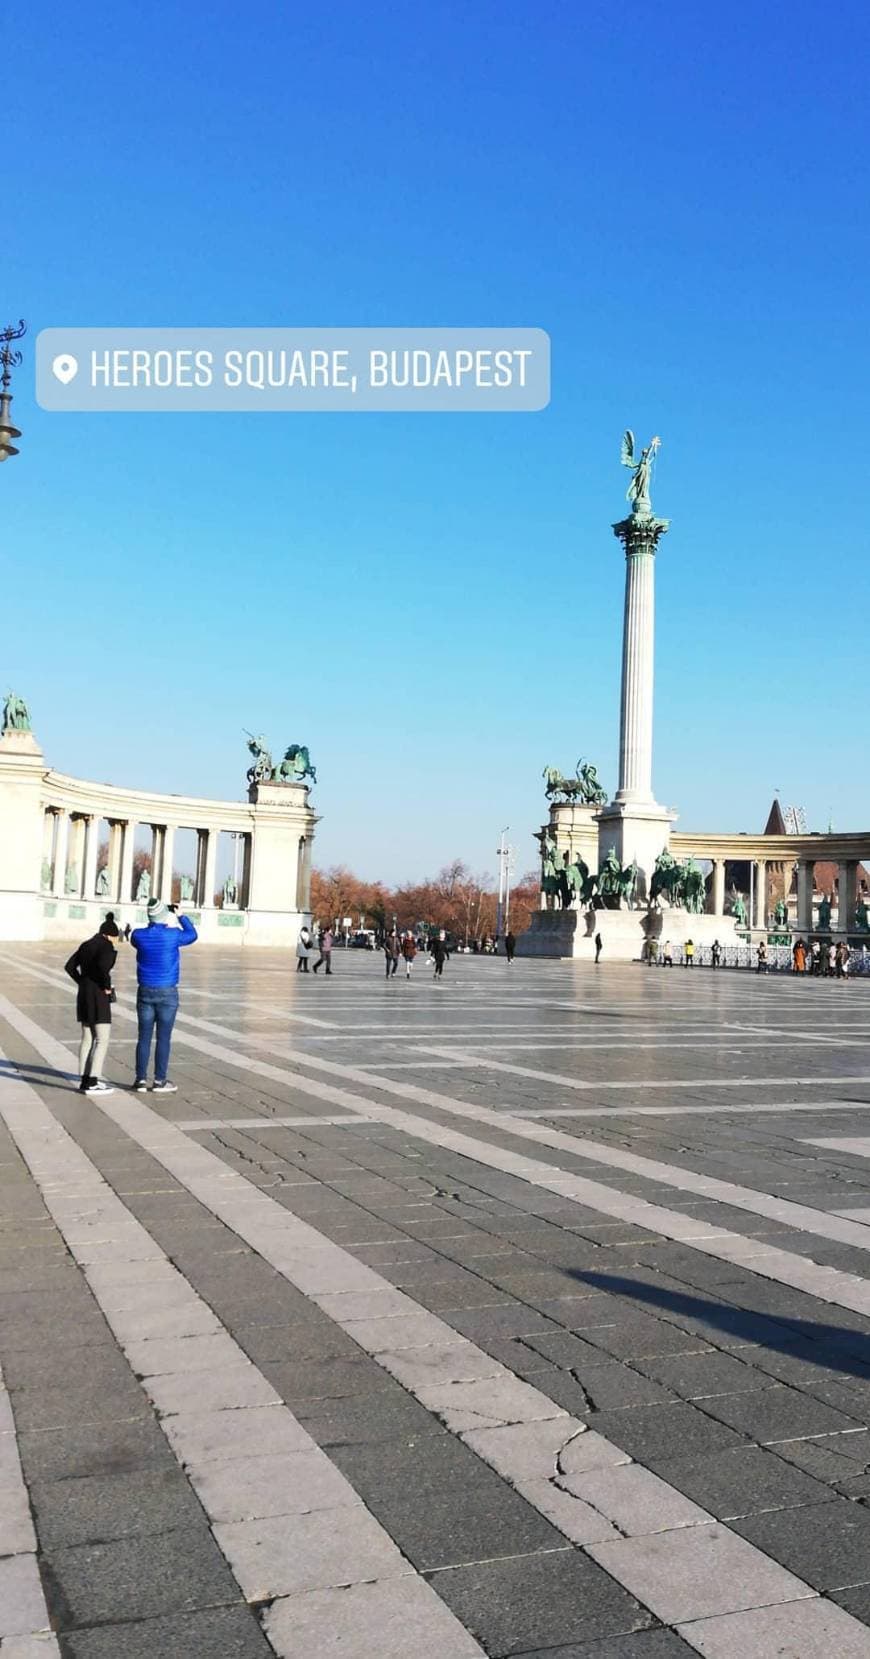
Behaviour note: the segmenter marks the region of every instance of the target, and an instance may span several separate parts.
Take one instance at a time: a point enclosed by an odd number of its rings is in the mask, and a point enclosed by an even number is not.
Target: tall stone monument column
[[[634,474],[627,495],[633,506],[630,515],[612,526],[624,548],[626,561],[618,787],[613,802],[599,814],[599,869],[612,848],[623,867],[638,863],[638,898],[645,899],[656,858],[667,844],[674,816],[656,802],[652,790],[652,756],[654,672],[654,590],[655,558],[660,538],[669,529],[669,521],[654,517],[649,494],[650,476],[659,439],[655,438],[636,460],[633,435],[628,431],[623,442],[622,460]]]

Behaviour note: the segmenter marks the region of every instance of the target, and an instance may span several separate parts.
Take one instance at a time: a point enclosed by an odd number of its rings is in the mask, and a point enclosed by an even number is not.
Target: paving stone
[[[717,1614],[791,1600],[811,1594],[806,1585],[755,1549],[747,1549],[742,1540],[720,1525],[714,1523],[588,1546],[591,1556],[667,1624],[676,1624]]]
[[[830,1602],[816,1598],[693,1622],[680,1627],[693,1649],[708,1659],[732,1659],[736,1653],[743,1659],[770,1659],[771,1655],[793,1656],[797,1659],[866,1659],[870,1653],[870,1631],[852,1620]]]
[[[299,1655],[326,1655],[330,1650],[360,1659],[418,1659],[469,1659],[483,1652],[425,1582],[411,1576],[372,1584],[355,1584],[346,1589],[321,1591],[274,1601],[264,1615],[264,1626],[275,1652],[290,1659]]]
[[[212,1521],[241,1521],[272,1516],[296,1515],[314,1510],[354,1506],[362,1501],[323,1452],[314,1450],[205,1464],[191,1471],[191,1482]]]
[[[657,1628],[589,1643],[564,1645],[515,1655],[513,1659],[686,1659],[695,1651],[674,1632]]]
[[[842,1481],[870,1473],[870,1433],[865,1430],[825,1435],[805,1439],[777,1441],[775,1449],[777,1456],[800,1467],[821,1481],[827,1481],[836,1487]]]
[[[734,1529],[818,1590],[827,1591],[870,1582],[870,1511],[846,1499],[836,1498],[832,1502],[749,1516],[733,1521]]]
[[[161,1532],[202,1522],[202,1510],[178,1467],[139,1471],[132,1474],[33,1482],[30,1491],[42,1548]]]
[[[0,1638],[24,1635],[50,1628],[36,1557],[32,1552],[0,1557]]]
[[[402,1577],[411,1570],[405,1558],[362,1504],[296,1514],[290,1519],[286,1515],[214,1524],[214,1534],[248,1602],[257,1602],[368,1581]]]
[[[418,1389],[417,1396],[426,1408],[435,1412],[448,1428],[457,1433],[476,1428],[530,1422],[567,1415],[541,1392],[515,1377],[501,1376],[473,1381],[428,1386]]]
[[[660,1476],[721,1520],[763,1511],[825,1502],[835,1495],[829,1488],[778,1456],[779,1446],[773,1452],[754,1446],[739,1446],[705,1457],[664,1461],[657,1467]]]
[[[481,1464],[455,1437],[446,1434],[371,1446],[338,1446],[329,1454],[359,1495],[417,1570],[562,1547],[564,1539],[491,1469]]]
[[[294,1402],[294,1413],[309,1435],[320,1445],[329,1448],[339,1445],[362,1444],[404,1436],[442,1435],[446,1432],[435,1416],[408,1394],[397,1387],[394,1391],[381,1390],[369,1395],[332,1399],[299,1399]]]
[[[650,1625],[650,1615],[627,1592],[581,1553],[568,1548],[543,1554],[484,1561],[448,1569],[431,1576],[439,1595],[474,1635],[491,1659],[606,1636],[626,1635]]]
[[[215,1371],[183,1373],[147,1378],[142,1386],[160,1417],[174,1414],[271,1405],[279,1403],[280,1397],[256,1368],[236,1353],[240,1362]]]
[[[272,1659],[273,1651],[261,1630],[253,1613],[244,1607],[206,1609],[189,1614],[178,1614],[110,1625],[101,1628],[67,1632],[64,1637],[65,1659],[139,1659],[219,1659]]]
[[[119,1474],[154,1466],[174,1467],[172,1453],[155,1422],[149,1417],[116,1421],[105,1420],[83,1425],[67,1425],[63,1428],[26,1432],[19,1435],[19,1451],[27,1480],[54,1480],[86,1476]]]
[[[574,1474],[566,1467],[557,1484],[600,1512],[624,1534],[631,1537],[709,1523],[709,1514],[675,1490],[648,1470],[637,1464],[625,1464],[620,1466]]]
[[[164,1431],[177,1458],[186,1466],[195,1467],[206,1463],[262,1455],[268,1452],[283,1453],[309,1449],[309,1438],[287,1410],[278,1406],[177,1414],[164,1420]]]
[[[863,1426],[858,1421],[809,1396],[784,1386],[778,1386],[754,1392],[714,1396],[703,1401],[704,1412],[763,1444],[829,1433],[836,1433]]]
[[[684,1399],[702,1399],[721,1394],[733,1394],[771,1388],[774,1381],[767,1373],[733,1355],[711,1350],[710,1351],[653,1357],[645,1357],[636,1361],[637,1367]]]
[[[612,1435],[632,1457],[657,1470],[665,1460],[696,1455],[711,1455],[725,1448],[745,1443],[744,1437],[686,1402],[634,1408],[630,1411],[603,1411],[595,1413],[591,1421],[596,1430],[605,1435]]]

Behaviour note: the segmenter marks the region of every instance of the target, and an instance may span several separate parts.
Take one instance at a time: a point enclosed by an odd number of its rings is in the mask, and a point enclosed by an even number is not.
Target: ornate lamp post
[[[14,441],[21,437],[21,433],[11,422],[10,415],[11,395],[10,391],[11,369],[22,362],[22,353],[12,347],[12,342],[22,338],[26,330],[26,323],[22,318],[16,328],[9,324],[0,331],[0,423],[0,462],[19,453]]]

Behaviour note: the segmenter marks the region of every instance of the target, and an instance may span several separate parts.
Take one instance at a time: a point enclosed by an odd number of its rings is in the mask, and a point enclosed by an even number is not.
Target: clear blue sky
[[[687,828],[760,828],[774,789],[807,807],[812,827],[867,825],[870,809],[861,696],[870,600],[866,491],[870,370],[867,61],[870,14],[858,0],[779,7],[536,1],[321,3],[97,4],[69,11],[38,0],[14,24],[5,69],[4,316],[47,325],[537,325],[552,335],[553,397],[548,411],[527,415],[60,416],[34,407],[32,343],[14,386],[22,453],[0,473],[4,605],[0,677],[28,696],[50,764],[82,776],[182,792],[239,796],[246,762],[241,727],[308,744],[320,772],[318,862],[343,861],[388,880],[419,876],[456,855],[492,870],[499,828],[509,822],[521,869],[532,864],[545,763],[570,771],[581,753],[615,786],[623,561],[609,524],[623,513],[622,428],[664,437],[653,503],[673,524],[659,557],[654,787]]]

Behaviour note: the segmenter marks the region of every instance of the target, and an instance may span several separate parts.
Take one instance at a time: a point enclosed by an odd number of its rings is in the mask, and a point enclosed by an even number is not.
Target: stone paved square
[[[69,1659],[108,1659],[123,1651],[212,1659],[329,1648],[340,1636],[351,1659],[400,1653],[405,1620],[419,1655],[584,1659],[668,1659],[692,1651],[736,1659],[786,1640],[797,1655],[870,1653],[870,1456],[865,1418],[870,1392],[870,1224],[870,1076],[865,985],[721,972],[453,957],[439,986],[423,977],[385,984],[379,958],[340,951],[330,981],[295,975],[284,952],[204,949],[188,953],[172,1056],[173,1096],[132,1095],[133,962],[122,950],[107,1074],[115,1094],[84,1100],[74,1089],[75,1012],[54,946],[0,948],[0,1458],[12,1486],[0,1565],[10,1586],[6,1636],[56,1632]]]

